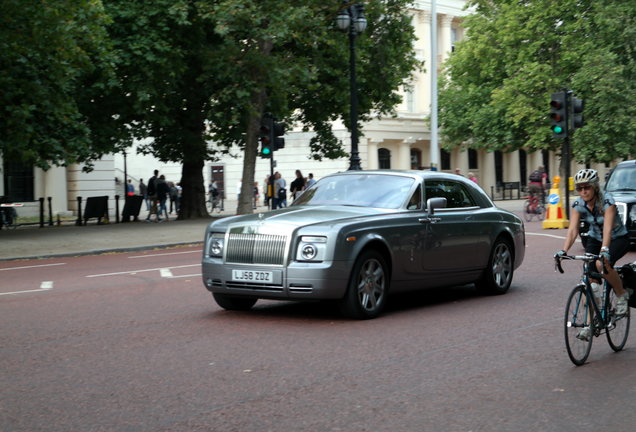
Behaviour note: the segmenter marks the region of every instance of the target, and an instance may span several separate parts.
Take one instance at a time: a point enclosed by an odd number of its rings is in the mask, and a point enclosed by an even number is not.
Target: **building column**
[[[456,170],[454,169],[459,168],[463,176],[467,176],[469,169],[468,157],[468,153],[466,150],[462,151],[461,147],[457,147],[452,150],[451,155],[451,159],[452,163],[451,170]]]
[[[479,164],[481,177],[478,179],[481,186],[484,191],[492,198],[492,190],[496,185],[496,180],[495,161],[494,152],[490,152],[480,151],[479,156]]]
[[[367,164],[369,170],[377,169],[379,168],[378,151],[378,142],[367,139]]]
[[[520,179],[519,153],[517,149],[516,151],[509,153],[504,154],[504,181],[516,181]]]
[[[34,199],[44,198],[45,212],[48,215],[48,197],[51,197],[51,203],[52,213],[55,215],[68,212],[67,181],[67,167],[62,167],[54,166],[46,171],[37,168],[34,173]]]
[[[440,28],[438,29],[439,41],[439,45],[440,49],[439,56],[442,62],[448,58],[452,50],[452,36],[451,27],[453,16],[447,15],[442,15],[438,17],[440,24]]]
[[[411,145],[416,141],[412,139],[407,139],[398,143],[396,162],[396,169],[409,170],[411,166],[410,161],[410,153]]]
[[[420,60],[424,61],[426,65],[432,65],[431,48],[431,15],[429,11],[418,11],[417,16],[420,25],[416,26],[416,35],[419,39],[415,43],[419,45],[422,49]],[[418,84],[419,91],[415,93],[421,100],[416,101],[416,106],[421,107],[420,111],[430,112],[431,98],[431,85],[430,72],[428,69],[421,75],[422,79]]]

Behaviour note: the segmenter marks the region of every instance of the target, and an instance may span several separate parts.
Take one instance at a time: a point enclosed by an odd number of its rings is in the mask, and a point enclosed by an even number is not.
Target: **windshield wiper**
[[[636,191],[636,189],[632,188],[618,188],[616,189],[612,189],[608,191],[610,192],[629,191]]]

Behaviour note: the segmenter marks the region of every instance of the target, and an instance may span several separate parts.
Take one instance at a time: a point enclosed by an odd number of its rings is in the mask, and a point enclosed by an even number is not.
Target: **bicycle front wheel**
[[[572,291],[569,296],[566,307],[564,323],[565,339],[566,346],[569,358],[577,366],[584,364],[589,355],[591,349],[594,333],[594,325],[590,317],[588,304],[584,285],[578,285]],[[587,337],[584,336],[587,331]]]
[[[533,215],[533,211],[531,208],[531,202],[530,200],[526,200],[524,204],[524,216],[526,221],[529,222],[531,221]]]
[[[617,298],[613,290],[610,287],[609,300],[609,312],[611,320],[612,320],[613,328],[609,328],[606,333],[608,342],[611,348],[616,352],[622,350],[626,343],[628,337],[630,325],[630,308],[628,308],[626,315],[617,318],[615,315],[615,311]]]

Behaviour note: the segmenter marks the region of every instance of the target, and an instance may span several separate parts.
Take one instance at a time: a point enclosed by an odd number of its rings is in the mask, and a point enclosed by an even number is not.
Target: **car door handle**
[[[438,217],[426,217],[424,218],[419,218],[418,221],[419,222],[423,224],[425,224],[429,223],[433,224],[442,220]]]

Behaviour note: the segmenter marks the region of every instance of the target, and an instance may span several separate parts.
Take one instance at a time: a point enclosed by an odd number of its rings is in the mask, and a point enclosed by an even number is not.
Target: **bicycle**
[[[219,193],[216,197],[213,197],[210,193],[207,203],[208,210],[211,214],[212,213],[216,210],[217,214],[224,210],[222,204],[221,200],[220,195]]]
[[[630,309],[624,316],[617,316],[615,310],[617,297],[602,275],[595,271],[593,264],[597,259],[602,259],[599,255],[588,254],[581,256],[575,256],[565,255],[561,257],[555,256],[555,267],[560,273],[564,273],[561,263],[562,260],[578,260],[583,261],[583,272],[581,281],[570,293],[566,305],[564,324],[565,340],[568,356],[573,363],[578,366],[584,364],[590,353],[593,339],[605,333],[610,347],[616,352],[622,350],[626,343],[628,337],[630,325]],[[602,292],[600,296],[600,305],[591,288],[592,279],[602,281]],[[581,331],[587,327],[591,327],[591,335],[587,338],[581,336]],[[622,267],[615,266],[622,280]]]
[[[544,205],[537,195],[529,195],[524,203],[524,214],[526,222],[530,222],[535,215],[539,221],[544,220],[546,212],[545,206]]]
[[[17,221],[18,215],[14,207],[21,207],[23,204],[7,203],[2,203],[0,206],[0,229],[5,226],[9,229],[15,229],[18,225]]]

